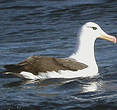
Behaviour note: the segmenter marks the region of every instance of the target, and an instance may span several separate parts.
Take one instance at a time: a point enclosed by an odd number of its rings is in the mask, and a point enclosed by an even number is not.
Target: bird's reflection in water
[[[82,86],[82,90],[83,94],[85,92],[93,92],[100,91],[103,87],[103,81],[96,81],[94,82],[89,82],[86,84]]]
[[[30,84],[36,84],[37,85],[38,83],[38,86],[42,86],[55,85],[59,85],[64,83],[67,82],[71,81],[72,80],[63,79],[59,79],[55,78],[53,79],[39,80],[22,80],[21,78],[21,80],[9,82],[3,85],[5,87],[16,87]]]
[[[69,95],[69,91],[78,89],[79,94],[80,93],[93,92],[100,91],[103,87],[103,81],[100,79],[95,79],[97,78],[93,79],[89,78],[90,79],[86,79],[80,78],[82,79],[78,78],[74,78],[76,79],[55,79],[39,80],[19,80],[14,82],[10,82],[6,84],[2,85],[7,88],[8,87],[23,87],[24,89],[29,88],[31,88],[33,84],[33,88],[35,85],[35,89],[39,90],[40,95],[41,93],[44,93],[45,93],[46,96],[46,92],[47,93],[51,94],[58,93],[59,90],[59,94],[61,91],[61,93],[66,90],[66,91]],[[51,91],[52,92],[47,92],[47,91]],[[43,94],[41,95],[45,95]]]
[[[2,85],[7,88],[10,87],[18,87],[23,85],[35,83],[35,81],[29,80],[17,80],[19,81],[10,82],[6,84]]]

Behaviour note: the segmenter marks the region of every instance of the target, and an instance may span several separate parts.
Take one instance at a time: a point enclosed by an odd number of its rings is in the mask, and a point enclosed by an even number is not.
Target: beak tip
[[[117,38],[115,36],[114,43],[117,43]]]

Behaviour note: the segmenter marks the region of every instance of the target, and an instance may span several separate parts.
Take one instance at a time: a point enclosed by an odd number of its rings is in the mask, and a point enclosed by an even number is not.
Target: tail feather
[[[22,68],[22,66],[17,64],[12,64],[8,65],[5,65],[4,67],[7,71],[8,72],[17,72],[15,73],[20,72],[21,72]]]

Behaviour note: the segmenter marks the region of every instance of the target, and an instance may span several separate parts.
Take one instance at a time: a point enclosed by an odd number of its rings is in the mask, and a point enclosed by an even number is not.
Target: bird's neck
[[[78,40],[78,43],[74,52],[71,57],[72,58],[76,59],[76,60],[86,64],[89,65],[96,65],[95,56],[94,51],[94,47],[95,39],[91,39],[86,36],[88,35],[81,35]]]

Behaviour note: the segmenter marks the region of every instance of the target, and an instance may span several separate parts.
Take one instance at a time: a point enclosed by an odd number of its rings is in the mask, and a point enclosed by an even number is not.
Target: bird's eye
[[[97,27],[92,27],[94,31],[95,29],[96,31]]]

